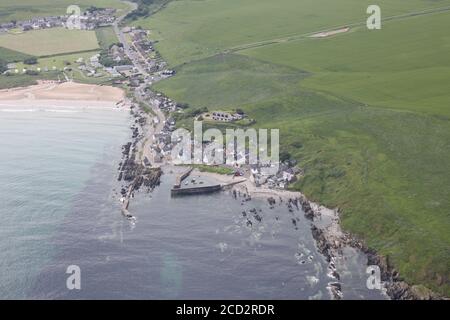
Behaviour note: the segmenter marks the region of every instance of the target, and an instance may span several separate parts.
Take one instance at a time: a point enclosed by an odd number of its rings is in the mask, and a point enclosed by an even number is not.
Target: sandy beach
[[[118,103],[124,100],[125,94],[122,89],[110,86],[104,86],[83,84],[72,82],[59,83],[50,81],[42,81],[35,85],[27,87],[0,90],[0,108],[24,108],[44,107],[92,108],[116,108]]]

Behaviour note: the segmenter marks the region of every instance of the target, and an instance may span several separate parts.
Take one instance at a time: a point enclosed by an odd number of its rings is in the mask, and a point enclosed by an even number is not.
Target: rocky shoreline
[[[335,263],[342,255],[343,247],[349,247],[358,250],[366,255],[368,260],[367,266],[375,265],[379,267],[381,272],[382,290],[391,300],[420,300],[441,299],[443,298],[429,290],[418,290],[417,286],[412,286],[406,283],[392,266],[387,259],[365,245],[361,240],[342,230],[340,226],[339,210],[332,210],[319,205],[309,200],[302,194],[297,192],[266,190],[254,190],[247,185],[233,186],[233,195],[236,199],[238,194],[244,197],[244,201],[250,201],[253,196],[261,196],[267,199],[270,207],[274,206],[277,201],[274,197],[279,196],[282,203],[285,198],[289,211],[294,207],[302,209],[306,218],[311,222],[311,232],[319,250],[324,256],[328,263],[328,273],[335,281],[330,282],[328,288],[333,299],[338,300],[343,299],[340,277]],[[127,211],[129,200],[134,197],[134,193],[140,190],[142,186],[146,187],[146,191],[150,192],[159,185],[162,172],[161,168],[152,168],[146,161],[142,161],[139,155],[142,151],[142,142],[145,137],[146,127],[148,120],[148,116],[143,110],[136,110],[138,107],[131,107],[130,112],[134,119],[134,123],[131,127],[132,135],[132,141],[122,146],[122,162],[120,163],[118,180],[124,182],[120,190],[125,209],[121,210],[130,221],[136,219]],[[315,222],[322,221],[323,216],[328,219],[328,225],[323,226]],[[259,214],[253,213],[257,219]]]
[[[389,262],[386,258],[380,255],[374,250],[369,248],[360,240],[348,233],[341,230],[339,222],[339,210],[334,210],[335,216],[330,225],[324,228],[319,227],[313,223],[321,214],[321,207],[302,196],[299,199],[306,218],[312,222],[311,230],[314,238],[320,251],[326,258],[330,265],[341,254],[343,247],[347,246],[359,250],[365,254],[368,260],[367,266],[375,265],[379,267],[381,272],[381,279],[384,293],[392,300],[438,300],[443,298],[429,290],[424,291],[410,285],[403,280],[398,272]],[[339,297],[337,286],[333,291],[337,299]],[[336,272],[337,278],[340,277]]]
[[[380,256],[376,251],[367,247],[361,240],[342,230],[340,226],[339,210],[332,210],[319,205],[307,199],[303,194],[296,192],[281,191],[279,192],[267,193],[262,196],[267,199],[269,207],[274,207],[277,202],[276,196],[280,197],[280,203],[284,199],[289,210],[300,209],[304,212],[305,218],[311,221],[311,231],[319,251],[325,258],[328,263],[328,273],[335,281],[330,282],[328,288],[333,299],[338,300],[343,298],[340,280],[340,275],[337,270],[336,262],[342,255],[343,247],[351,247],[365,254],[368,260],[367,266],[375,265],[379,267],[381,272],[382,290],[391,300],[426,300],[441,299],[443,298],[429,290],[425,292],[405,282],[385,257]],[[147,115],[141,111],[135,111],[133,107],[130,111],[135,119],[135,123],[131,128],[133,141],[123,145],[123,157],[119,169],[119,181],[125,182],[120,192],[123,197],[134,198],[134,192],[140,190],[142,186],[146,187],[146,191],[150,192],[159,185],[162,172],[161,168],[152,168],[145,165],[137,158],[140,151],[139,144],[145,135],[139,133],[144,132],[147,119]],[[251,192],[244,186],[233,186],[232,191],[233,198],[243,197],[244,201],[251,201],[252,196],[259,196]],[[324,217],[329,221],[325,226],[315,222],[322,221]],[[258,213],[253,213],[258,219]]]
[[[342,299],[341,287],[339,282],[340,276],[336,267],[336,263],[343,255],[343,250],[345,247],[357,250],[366,255],[367,259],[367,266],[378,266],[380,269],[382,285],[382,292],[388,297],[393,300],[432,300],[447,299],[427,289],[422,287],[410,285],[404,281],[399,273],[386,258],[380,255],[374,250],[370,248],[361,240],[349,233],[342,230],[340,224],[339,209],[332,210],[307,199],[307,197],[299,192],[294,192],[282,190],[267,190],[259,188],[253,188],[248,183],[242,185],[234,186],[234,190],[241,190],[239,192],[247,194],[247,198],[256,197],[266,198],[270,206],[274,206],[277,201],[275,197],[286,200],[288,206],[291,210],[293,206],[300,206],[303,211],[305,216],[311,223],[311,231],[320,252],[322,253],[329,264],[328,274],[337,280],[329,284],[329,289],[331,294],[334,299]],[[213,176],[216,174],[208,174]]]
[[[277,193],[279,197],[275,198],[275,192],[272,194],[265,194],[264,197],[268,203],[269,209],[273,209],[278,205],[285,205],[290,213],[298,212],[302,209],[305,213],[305,218],[311,221],[312,234],[318,248],[318,250],[325,258],[328,264],[327,274],[331,280],[328,284],[327,288],[332,299],[339,300],[343,298],[342,287],[340,280],[340,276],[337,270],[335,260],[339,253],[328,250],[330,246],[324,231],[316,227],[313,222],[315,214],[308,201],[301,197],[292,197],[292,194],[288,194],[284,197]],[[231,195],[235,199],[239,199],[242,205],[252,200],[252,194],[246,189],[241,187],[233,188]],[[247,226],[252,226],[253,222],[249,217],[254,218],[255,222],[261,222],[262,216],[260,215],[261,211],[255,208],[250,210],[241,212],[247,220]],[[298,228],[299,218],[294,214],[292,217],[292,223],[297,230]]]
[[[137,107],[130,107],[130,114],[134,119],[134,123],[130,128],[132,132],[132,141],[122,146],[122,159],[118,169],[118,181],[123,183],[121,187],[120,193],[122,197],[121,201],[123,204],[122,212],[130,221],[135,219],[128,211],[129,202],[134,196],[135,192],[139,191],[142,187],[146,188],[145,192],[151,192],[155,188],[160,185],[160,179],[162,175],[162,171],[161,168],[152,168],[145,161],[141,161],[139,154],[143,144],[141,143],[145,136],[145,127],[148,121],[148,116],[142,110],[135,110]]]

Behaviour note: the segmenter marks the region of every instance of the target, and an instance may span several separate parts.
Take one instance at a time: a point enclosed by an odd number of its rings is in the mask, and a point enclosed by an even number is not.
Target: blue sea
[[[169,194],[177,172],[176,168],[165,169],[161,185],[151,193],[137,193],[129,209],[137,219],[136,224],[122,218],[118,193],[122,185],[117,180],[117,169],[121,160],[121,146],[131,140],[131,117],[127,111],[91,109],[81,110],[68,109],[48,110],[31,108],[27,110],[0,108],[0,198],[0,299],[274,299],[329,299],[328,284],[334,280],[330,278],[325,259],[318,252],[311,234],[310,225],[301,211],[289,212],[285,205],[279,204],[272,210],[264,200],[242,201],[225,192],[212,195],[173,199]],[[364,255],[351,253],[341,266],[343,294],[346,299],[382,299],[381,293],[366,289],[365,259]],[[81,270],[81,290],[69,290],[66,285],[67,267],[76,264]],[[248,217],[242,213],[257,208],[261,219],[248,224]]]

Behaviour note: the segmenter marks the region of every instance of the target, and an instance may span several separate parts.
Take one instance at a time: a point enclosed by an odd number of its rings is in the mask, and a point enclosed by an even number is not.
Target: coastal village
[[[151,40],[151,31],[140,28],[121,24],[124,17],[116,17],[116,9],[90,7],[84,11],[80,17],[81,30],[95,30],[106,26],[113,27],[119,41],[100,52],[87,57],[79,57],[72,61],[68,61],[66,66],[60,70],[64,76],[60,81],[72,81],[69,72],[76,68],[86,78],[108,78],[114,86],[125,88],[129,94],[128,99],[120,104],[131,106],[134,113],[140,117],[132,128],[134,137],[145,141],[142,162],[148,167],[158,167],[171,162],[171,151],[179,141],[171,141],[172,133],[178,128],[177,119],[191,118],[202,122],[222,124],[229,123],[244,129],[255,123],[241,110],[211,110],[202,107],[201,112],[192,112],[188,105],[179,103],[151,89],[153,84],[174,75],[176,70],[170,70],[155,48],[155,42]],[[248,165],[249,150],[234,153],[236,161],[233,165],[218,164],[206,157],[199,159],[205,166],[220,167],[233,175],[250,179],[255,186],[273,189],[287,189],[290,183],[295,182],[302,173],[295,162],[288,158],[271,165],[279,167],[278,172],[268,174],[263,165],[257,164]],[[34,30],[67,27],[69,15],[37,17],[22,21],[12,21],[0,25],[0,33],[19,31],[26,32]],[[55,67],[34,68],[30,66],[20,70],[15,63],[9,63],[4,74],[13,74],[56,71]],[[208,147],[211,143],[203,142],[203,148]],[[133,148],[137,149],[137,143]]]
[[[152,120],[152,125],[156,127],[162,123],[161,130],[153,135],[153,143],[150,147],[152,151],[152,160],[147,159],[146,163],[154,162],[157,166],[171,161],[171,150],[178,141],[171,141],[171,133],[177,129],[176,115],[187,115],[186,106],[170,99],[162,93],[151,90],[151,84],[174,75],[176,71],[168,69],[166,63],[160,59],[153,42],[149,38],[150,31],[125,27],[122,32],[130,34],[132,41],[130,52],[136,65],[128,67],[132,72],[127,75],[127,83],[139,92],[138,97],[154,110],[158,109],[164,116],[163,120],[156,116]],[[290,183],[295,182],[301,172],[292,161],[286,161],[280,165],[280,170],[274,175],[265,175],[261,165],[246,165],[244,160],[248,158],[248,149],[245,154],[236,154],[236,162],[242,165],[228,167],[237,176],[250,176],[257,186],[266,186],[270,188],[286,189]],[[237,123],[249,117],[241,110],[230,111],[209,110],[193,117],[197,120],[220,123]],[[204,165],[218,166],[205,157],[202,161]],[[204,148],[208,147],[208,143],[204,141]],[[227,167],[220,163],[219,166]],[[150,56],[155,58],[144,58]],[[144,70],[140,74],[139,70]]]
[[[62,15],[60,16],[34,17],[30,19],[21,21],[12,21],[0,24],[0,34],[10,32],[15,30],[25,32],[25,31],[45,29],[61,27],[66,27],[70,15]],[[110,8],[102,8],[90,7],[80,17],[80,26],[81,30],[93,30],[99,27],[110,26],[115,20],[116,9]]]
[[[155,48],[155,44],[151,39],[150,31],[135,27],[121,26],[121,19],[115,17],[116,10],[109,8],[97,8],[93,7],[86,10],[80,18],[82,30],[92,30],[107,26],[113,26],[120,41],[111,45],[108,49],[87,58],[79,57],[61,70],[64,75],[66,81],[72,81],[67,72],[75,68],[88,78],[110,77],[113,85],[126,88],[130,92],[134,92],[133,96],[128,104],[144,107],[148,114],[152,114],[149,124],[153,126],[151,144],[144,146],[148,149],[147,156],[141,161],[150,166],[160,166],[171,161],[171,150],[177,142],[171,141],[171,133],[177,129],[177,117],[184,117],[189,116],[189,107],[176,102],[159,92],[154,92],[151,88],[152,84],[174,75],[175,71],[167,68],[166,64]],[[244,176],[251,179],[257,186],[263,186],[276,189],[286,189],[290,183],[294,183],[301,172],[292,161],[288,159],[279,165],[280,169],[276,174],[266,175],[261,165],[246,165],[245,161],[248,157],[248,151],[236,154],[236,166],[227,166],[220,164],[216,164],[206,158],[202,160],[205,165],[224,166],[236,176]],[[68,15],[61,16],[37,17],[24,21],[16,21],[0,24],[0,32],[10,32],[14,30],[26,31],[62,27],[66,27]],[[254,123],[242,110],[227,111],[219,110],[209,110],[205,108],[204,112],[191,116],[197,120],[213,123],[231,123],[245,126]],[[9,63],[6,73],[49,72],[56,68],[46,67],[44,69],[29,67],[20,71],[15,63]],[[137,126],[133,128],[135,137],[145,138],[145,132],[140,132]],[[205,141],[204,148],[209,145]]]
[[[237,109],[230,111],[201,108],[199,112],[192,112],[188,106],[177,102],[159,92],[152,90],[152,84],[177,74],[175,70],[171,70],[161,58],[150,39],[151,31],[133,27],[119,27],[119,23],[115,21],[115,29],[121,44],[110,47],[108,56],[119,65],[104,67],[115,79],[114,84],[127,86],[133,93],[131,112],[136,122],[131,126],[134,141],[123,146],[123,160],[120,166],[119,182],[122,179],[129,184],[121,189],[122,214],[133,223],[136,219],[129,210],[130,201],[142,186],[150,190],[159,185],[162,172],[161,167],[166,164],[171,164],[172,149],[181,141],[172,141],[172,134],[177,128],[177,118],[189,118],[210,123],[239,125],[243,120],[249,120],[245,124],[255,124],[242,110]],[[224,188],[233,187],[232,196],[243,204],[251,199],[253,193],[264,192],[270,208],[274,208],[276,203],[285,204],[290,212],[302,209],[306,218],[312,221],[328,220],[326,232],[312,224],[313,237],[317,242],[320,251],[328,260],[328,274],[332,280],[327,287],[333,299],[342,299],[342,290],[336,266],[342,248],[348,246],[362,248],[362,244],[347,234],[341,231],[337,216],[337,211],[328,209],[309,201],[302,195],[287,191],[289,184],[294,183],[303,173],[296,162],[288,156],[280,158],[280,163],[247,165],[246,161],[249,155],[249,149],[241,153],[234,153],[235,164],[231,166],[211,163],[210,159],[201,159],[204,166],[212,168],[221,167],[228,170],[229,177],[212,173],[220,184],[207,185],[193,177],[189,178],[195,168],[191,166],[178,176],[172,190],[172,196],[185,195],[194,195],[220,191]],[[247,220],[247,226],[251,226],[253,222],[247,217],[252,216],[256,222],[261,222],[262,218],[256,208],[241,213]],[[101,59],[94,59],[95,67],[101,67]],[[292,219],[292,223],[296,229],[298,219]],[[306,263],[299,254],[299,264]],[[279,168],[274,173],[268,166]],[[128,59],[131,64],[119,64]],[[204,147],[213,142],[203,142]],[[391,291],[397,292],[399,288],[395,287]],[[132,41],[127,43],[125,35]]]
[[[243,110],[229,106],[220,109],[212,110],[204,106],[196,110],[191,106],[173,100],[162,93],[153,90],[152,85],[176,74],[161,57],[156,48],[151,31],[138,27],[126,26],[122,24],[123,17],[115,17],[116,10],[108,8],[88,8],[80,18],[82,30],[95,30],[106,26],[114,28],[118,41],[100,52],[87,57],[78,57],[60,70],[64,76],[60,81],[73,81],[69,74],[69,70],[76,69],[89,79],[107,77],[113,85],[124,89],[128,96],[116,106],[129,108],[134,121],[131,127],[133,141],[123,146],[118,180],[124,183],[120,192],[123,216],[132,221],[136,218],[128,211],[130,201],[141,187],[152,189],[158,185],[162,174],[161,167],[173,164],[172,151],[181,140],[172,141],[172,133],[180,127],[180,122],[186,120],[195,120],[218,126],[230,125],[234,128],[247,128],[256,123]],[[307,218],[312,221],[329,219],[330,225],[326,232],[314,225],[312,229],[319,248],[329,263],[330,272],[337,281],[339,276],[334,265],[344,246],[359,248],[370,253],[363,244],[340,230],[337,210],[330,210],[286,190],[305,174],[298,163],[287,154],[283,154],[278,163],[262,164],[248,164],[249,150],[232,153],[236,163],[232,165],[218,164],[206,157],[199,159],[204,167],[213,172],[227,172],[227,178],[214,177],[220,180],[220,184],[209,186],[188,177],[196,167],[190,166],[178,177],[171,195],[177,194],[183,188],[189,190],[184,195],[221,191],[223,186],[233,186],[245,181],[246,185],[237,193],[235,188],[232,195],[236,198],[242,197],[243,202],[251,200],[249,186],[271,194],[266,197],[271,209],[276,203],[286,205],[290,212],[301,207]],[[16,21],[0,24],[0,34],[16,31],[24,32],[43,29],[67,27],[68,14],[63,16],[37,17],[24,21]],[[339,282],[332,282],[330,289],[337,300],[341,298]],[[25,73],[29,71],[25,69],[19,70],[15,63],[10,63],[5,73]],[[377,255],[373,254],[369,257],[378,264],[382,264]],[[33,69],[37,72],[50,72],[52,67],[43,69]],[[203,142],[204,149],[211,146],[212,142]],[[404,287],[392,289],[396,295]],[[251,213],[259,220],[256,211]],[[276,172],[268,169],[277,168]],[[389,273],[393,270],[383,271]]]

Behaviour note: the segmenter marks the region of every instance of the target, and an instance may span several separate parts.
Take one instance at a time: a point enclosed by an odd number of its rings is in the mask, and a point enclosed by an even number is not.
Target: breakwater
[[[178,176],[177,175],[176,181],[173,188],[176,189],[182,188],[181,187],[181,185],[184,180],[192,173],[193,169],[194,168],[189,168],[188,170]]]
[[[222,185],[219,184],[207,186],[202,186],[188,187],[182,188],[182,184],[185,179],[190,176],[194,168],[191,167],[183,173],[177,176],[175,182],[171,191],[171,197],[191,195],[207,194],[217,192],[222,190]]]
[[[216,192],[221,191],[223,186],[219,184],[218,185],[204,186],[185,188],[173,188],[171,191],[171,195],[174,196],[193,195],[208,194]]]
[[[217,184],[197,186],[183,187],[182,186],[183,181],[188,178],[191,174],[195,168],[190,167],[190,168],[181,174],[177,176],[174,184],[171,190],[171,194],[174,198],[176,196],[195,195],[208,194],[218,192],[228,187],[232,187],[235,185],[246,181],[246,179],[235,181],[225,184],[221,184],[217,183]]]
[[[122,148],[122,161],[119,166],[119,171],[118,182],[122,181],[127,185],[123,185],[120,192],[122,197],[121,200],[122,204],[121,211],[124,216],[128,219],[135,219],[129,211],[130,200],[134,197],[134,192],[139,191],[142,186],[147,187],[147,191],[151,192],[155,187],[159,185],[162,172],[161,168],[153,168],[148,166],[145,161],[141,161],[142,148],[142,142],[145,136],[148,120],[148,116],[141,110],[136,110],[133,106],[130,110],[131,115],[135,118],[134,123],[131,127],[132,135],[132,142],[125,144]]]

